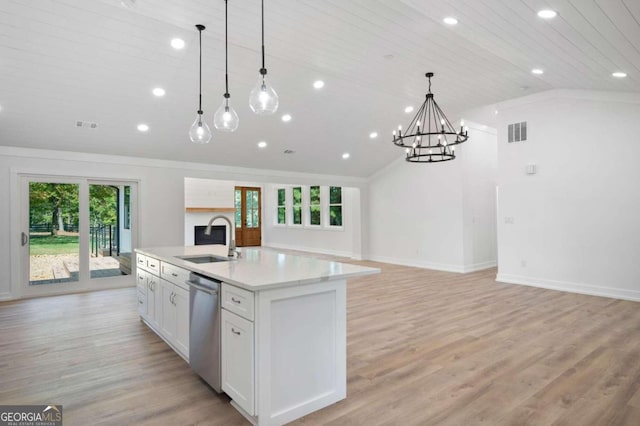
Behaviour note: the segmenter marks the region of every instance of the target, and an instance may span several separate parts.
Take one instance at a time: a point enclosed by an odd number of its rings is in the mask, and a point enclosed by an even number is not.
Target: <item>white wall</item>
[[[369,199],[369,258],[378,261],[460,272],[495,266],[495,220],[495,196],[495,165],[495,135],[491,128],[468,122],[470,141],[458,147],[456,160],[435,164],[409,164],[402,157],[371,178],[368,191]]]
[[[17,255],[21,231],[19,221],[15,222],[14,217],[21,215],[17,198],[18,190],[14,176],[18,173],[49,174],[65,176],[79,176],[112,179],[139,179],[139,247],[183,245],[185,238],[184,218],[185,204],[184,177],[256,182],[275,182],[332,185],[361,187],[366,184],[365,179],[350,177],[320,175],[239,168],[127,157],[4,147],[0,147],[0,201],[0,245],[0,299],[9,299],[18,294]],[[366,224],[366,214],[361,219]]]
[[[287,226],[277,225],[277,189],[287,186],[287,197],[291,197],[290,185],[280,184],[269,184],[264,186],[263,197],[264,202],[263,209],[263,245],[278,248],[282,248],[315,252],[359,259],[362,258],[361,225],[360,188],[342,187],[343,215],[343,227],[339,229],[332,229],[325,226],[317,227],[305,226]],[[303,217],[306,213],[307,202],[306,186],[303,190]],[[323,212],[322,222],[326,224],[328,219],[328,211],[323,207]],[[328,188],[323,187],[321,196],[325,201],[328,196]],[[286,210],[291,217],[291,208]],[[291,223],[290,216],[287,223]],[[287,203],[291,205],[291,199]]]
[[[497,262],[497,233],[496,229],[497,215],[496,189],[497,179],[497,140],[496,129],[483,125],[472,124],[470,131],[471,140],[460,148],[464,152],[460,159],[462,163],[463,197],[462,203],[463,221],[463,239],[464,271],[478,270],[496,266]]]
[[[637,163],[640,156],[640,95],[575,91],[553,91],[500,104],[498,137],[499,181],[498,245],[499,249],[499,281],[531,285],[584,293],[640,300],[640,168]],[[507,124],[521,121],[528,122],[528,141],[519,143],[506,143]],[[525,175],[525,166],[530,163],[538,164],[537,175]],[[504,223],[506,218],[513,218],[513,224]]]

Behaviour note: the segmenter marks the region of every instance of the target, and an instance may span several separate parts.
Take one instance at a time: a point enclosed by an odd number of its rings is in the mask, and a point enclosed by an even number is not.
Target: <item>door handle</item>
[[[186,284],[195,289],[206,293],[210,295],[217,295],[218,293],[216,290],[210,289],[199,285],[191,281],[186,281]]]
[[[29,240],[29,238],[27,234],[23,232],[21,234],[21,242],[22,246],[24,246],[28,244]]]

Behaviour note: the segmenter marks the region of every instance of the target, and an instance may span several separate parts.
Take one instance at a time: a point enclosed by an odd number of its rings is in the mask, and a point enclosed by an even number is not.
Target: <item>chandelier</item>
[[[429,82],[429,88],[424,102],[404,132],[401,125],[397,131],[393,131],[393,143],[397,146],[406,148],[406,162],[427,163],[447,161],[455,159],[455,146],[468,141],[468,128],[464,126],[464,122],[460,121],[460,129],[456,130],[436,102],[431,91],[431,79],[435,74],[429,71],[426,75]]]

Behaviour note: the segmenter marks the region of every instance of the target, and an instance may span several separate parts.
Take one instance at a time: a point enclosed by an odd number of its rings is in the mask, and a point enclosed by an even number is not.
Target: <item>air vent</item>
[[[519,122],[521,123],[508,124],[508,141],[509,143],[525,141],[527,140],[527,122]]]
[[[293,154],[296,152],[290,149],[287,149],[282,152],[285,154]]]
[[[80,121],[76,121],[74,125],[78,128],[89,128],[94,129],[98,127],[98,124],[95,122]]]

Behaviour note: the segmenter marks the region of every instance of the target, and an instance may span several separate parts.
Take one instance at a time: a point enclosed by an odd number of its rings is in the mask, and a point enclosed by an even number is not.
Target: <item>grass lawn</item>
[[[79,250],[79,236],[70,236],[34,235],[30,237],[30,255],[47,255],[70,254],[78,254]]]

